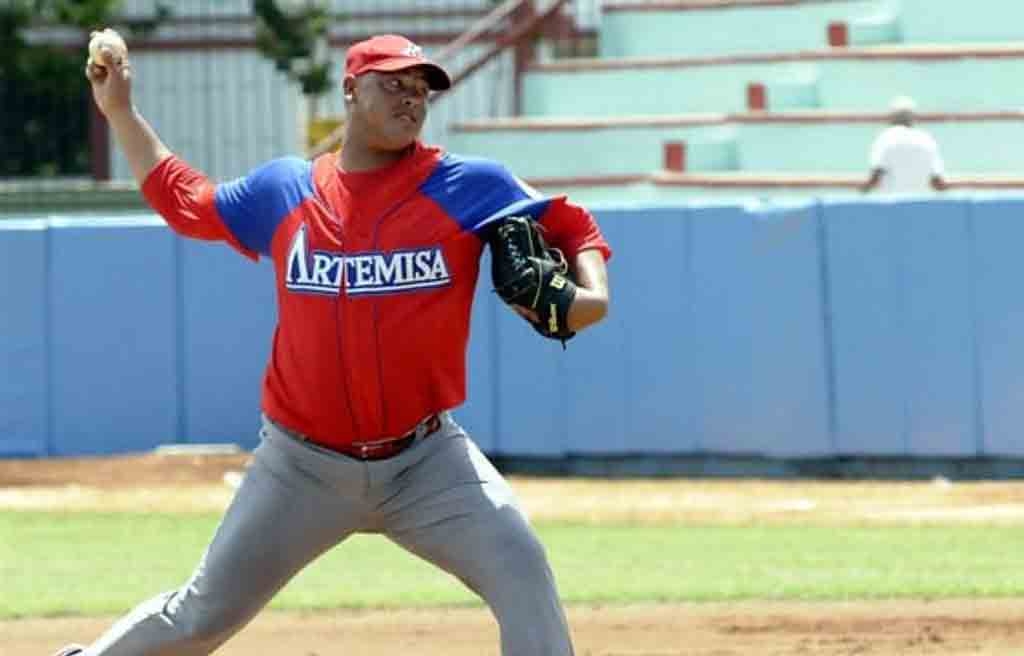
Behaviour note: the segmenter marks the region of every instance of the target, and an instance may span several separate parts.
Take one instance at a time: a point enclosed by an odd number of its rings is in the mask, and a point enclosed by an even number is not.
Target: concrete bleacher
[[[1019,24],[1024,12],[1020,0],[986,0],[983,4],[935,0],[713,0],[613,0],[604,3],[599,53],[602,58],[617,58],[671,55],[692,56],[786,52],[817,48],[834,43],[837,33],[845,33],[848,45],[870,45],[884,43],[972,43],[1017,41],[1024,37]]]
[[[736,168],[736,129],[728,125],[726,116],[719,114],[583,120],[510,119],[501,121],[486,121],[457,124],[451,128],[459,152],[486,153],[518,172],[527,171],[530,177],[616,175],[636,175],[659,169],[663,164],[663,145],[665,141],[687,143],[687,169],[697,171],[732,170]],[[571,153],[571,158],[552,155]]]
[[[734,203],[736,199],[758,203],[801,201],[810,196],[836,198],[861,196],[858,187],[865,177],[846,174],[820,175],[772,173],[766,174],[734,172],[678,173],[658,171],[647,175],[614,176],[530,178],[529,182],[542,193],[550,195],[569,194],[574,201],[589,207],[669,207],[691,206],[695,203]]]
[[[1024,14],[1024,5],[1017,0],[987,0],[983,3],[959,2],[945,2],[939,3],[934,0],[899,0],[899,2],[883,2],[872,13],[847,19],[835,19],[833,29],[841,25],[846,28],[848,44],[857,45],[886,42],[925,43],[971,43],[1020,41],[1024,36],[1019,23]]]
[[[810,113],[738,116],[737,163],[740,170],[798,172],[802,171],[845,172],[864,170],[867,164],[870,146],[879,132],[888,122],[887,115],[876,113]],[[937,140],[950,173],[971,174],[999,173],[1008,170],[1024,171],[1024,153],[1019,146],[1024,138],[1024,112],[925,114],[918,118],[918,125],[929,131]]]
[[[836,0],[832,2],[804,3],[735,3],[723,7],[722,3],[669,0],[656,2],[616,1],[604,3],[598,52],[602,58],[617,58],[673,55],[678,56],[707,56],[744,53],[768,53],[821,48],[828,44],[827,36],[829,23],[841,21],[853,23],[880,12],[889,15],[891,3],[880,0]]]
[[[1024,77],[1024,41],[1012,44],[924,46],[920,45],[825,49],[804,52],[722,57],[683,57],[569,60],[533,66],[524,79],[523,111],[527,116],[597,116],[677,114],[683,112],[733,112],[747,109],[749,85],[759,83],[767,87],[768,109],[825,108],[839,110],[880,111],[896,95],[912,95],[922,111],[997,110],[1024,106],[1024,87],[1017,82]]]
[[[1024,99],[1024,30],[1019,28],[1024,2],[993,0],[978,8],[971,3],[906,0],[615,0],[605,3],[599,35],[599,58],[547,61],[530,66],[523,77],[522,116],[454,125],[451,149],[495,157],[545,191],[570,191],[581,197],[677,198],[682,190],[688,195],[808,193],[853,193],[866,173],[871,142],[888,121],[884,112],[893,97],[906,94],[916,99],[922,125],[936,136],[951,175],[963,188],[984,187],[986,174],[1001,178],[998,188],[1012,187],[1009,175],[1024,169],[1020,149]],[[658,173],[666,169],[692,177],[668,184]],[[820,174],[840,175],[841,182],[820,178]],[[800,186],[800,174],[817,182]],[[682,148],[682,157],[668,153],[671,147]]]
[[[459,124],[452,127],[461,151],[487,153],[517,171],[528,171],[530,177],[582,177],[602,175],[639,175],[661,168],[700,172],[728,171],[829,172],[863,172],[874,137],[889,123],[885,113],[805,111],[777,113],[756,112],[655,117],[626,117],[610,119],[517,119]],[[964,174],[997,173],[1008,170],[1024,170],[1024,112],[922,113],[918,122],[938,139],[952,171]],[[686,152],[680,165],[672,166],[665,145],[683,143]],[[572,153],[573,157],[551,157],[550,153]]]

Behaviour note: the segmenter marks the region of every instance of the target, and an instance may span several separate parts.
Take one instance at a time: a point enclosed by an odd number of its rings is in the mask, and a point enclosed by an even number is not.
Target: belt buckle
[[[380,443],[356,443],[352,445],[356,447],[358,455],[357,457],[361,460],[369,460],[374,453],[378,452],[382,449],[386,449],[390,446],[390,442],[384,442]]]
[[[419,423],[413,430],[398,438],[377,442],[351,443],[356,450],[360,460],[371,460],[374,453],[383,450],[391,450],[391,454],[386,458],[405,450],[414,441],[419,438],[424,438],[439,430],[441,423],[440,415],[434,414]],[[407,441],[409,442],[396,449],[396,444]]]

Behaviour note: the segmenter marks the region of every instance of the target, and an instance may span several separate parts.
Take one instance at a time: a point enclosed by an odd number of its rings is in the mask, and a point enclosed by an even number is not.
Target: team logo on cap
[[[423,58],[423,51],[421,47],[415,44],[411,43],[400,53],[409,57],[419,58]]]

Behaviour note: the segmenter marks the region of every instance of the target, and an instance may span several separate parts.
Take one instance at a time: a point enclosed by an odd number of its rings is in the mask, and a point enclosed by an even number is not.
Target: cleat
[[[84,651],[84,647],[80,645],[73,644],[64,647],[54,654],[54,656],[75,656],[76,654],[80,654]]]

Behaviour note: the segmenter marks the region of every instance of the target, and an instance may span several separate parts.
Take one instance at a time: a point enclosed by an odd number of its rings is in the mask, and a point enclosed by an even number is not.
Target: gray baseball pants
[[[440,429],[388,460],[363,462],[313,446],[266,420],[250,467],[197,568],[184,586],[143,603],[84,651],[86,656],[207,656],[248,623],[295,574],[308,564],[355,532],[380,533],[411,552],[453,574],[487,603],[500,625],[502,656],[570,656],[573,652],[568,628],[545,552],[521,510],[509,485],[448,413],[443,413]]]

